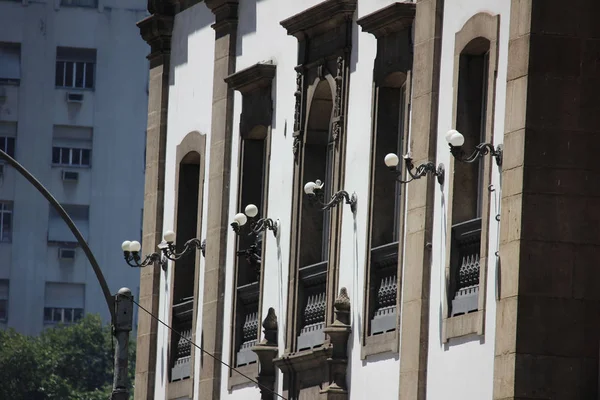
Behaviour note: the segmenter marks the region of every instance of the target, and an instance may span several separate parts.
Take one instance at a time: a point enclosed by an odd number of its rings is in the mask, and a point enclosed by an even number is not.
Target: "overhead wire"
[[[178,332],[149,311],[134,300],[133,299],[133,303],[137,305],[140,309],[144,311],[151,316],[151,317],[177,335],[187,341],[196,348],[213,359],[219,362],[231,370],[237,373],[245,378],[249,381],[256,384],[261,388],[282,399],[287,400],[286,398],[267,387],[261,384],[256,380],[251,378],[245,374],[241,372],[215,356],[198,345],[191,340],[183,336]]]

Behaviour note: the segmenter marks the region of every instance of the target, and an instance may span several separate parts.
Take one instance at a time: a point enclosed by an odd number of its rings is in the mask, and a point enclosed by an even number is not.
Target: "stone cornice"
[[[351,19],[356,9],[356,0],[327,0],[289,18],[284,20],[280,23],[287,31],[288,35],[292,35],[300,39],[306,36],[310,37],[325,31],[339,25],[345,20]]]
[[[224,32],[228,32],[237,27],[238,15],[238,0],[206,0],[205,3],[208,8],[212,11],[215,16],[215,22],[212,26],[217,33]]]
[[[159,14],[154,14],[137,23],[142,38],[150,45],[151,49],[148,59],[158,55],[170,54],[171,44],[171,38],[173,27],[173,17]]]
[[[362,30],[372,34],[378,38],[404,29],[410,26],[414,20],[416,12],[416,3],[400,3],[396,2],[388,6],[357,20],[357,24],[361,26]]]
[[[268,86],[271,84],[272,80],[275,76],[276,70],[276,65],[268,63],[258,63],[254,65],[228,76],[225,80],[231,89],[240,91],[243,94],[250,92],[257,88]]]

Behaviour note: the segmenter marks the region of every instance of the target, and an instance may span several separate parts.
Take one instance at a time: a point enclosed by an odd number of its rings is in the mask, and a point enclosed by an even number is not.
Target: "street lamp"
[[[198,249],[204,250],[204,245],[199,239],[195,238],[189,240],[185,243],[182,251],[178,253],[175,244],[176,234],[169,230],[164,233],[163,237],[164,241],[157,246],[162,253],[162,255],[156,252],[147,255],[141,263],[141,258],[139,253],[141,250],[141,244],[137,241],[123,241],[122,246],[123,254],[128,266],[142,268],[157,262],[165,272],[167,268],[167,260],[176,261],[192,251]]]
[[[258,207],[253,204],[248,204],[245,208],[243,213],[236,214],[231,225],[234,231],[239,235],[242,231],[242,227],[247,226],[250,230],[249,235],[256,235],[267,230],[271,230],[276,237],[278,233],[279,221],[268,218],[255,219],[258,215]],[[246,225],[249,219],[250,225]]]
[[[481,143],[476,146],[474,151],[471,155],[467,156],[462,147],[464,145],[465,139],[463,135],[458,131],[453,129],[447,132],[445,137],[450,147],[451,154],[455,157],[456,160],[466,163],[472,163],[476,161],[480,158],[488,154],[494,157],[497,165],[502,166],[503,149],[501,144],[496,147],[489,143]]]
[[[332,195],[331,200],[325,204],[324,199],[324,192],[323,187],[324,185],[319,179],[314,182],[310,181],[305,184],[304,189],[305,194],[313,201],[320,205],[323,211],[335,207],[343,201],[350,206],[352,212],[356,213],[357,196],[354,192],[351,196],[346,190],[341,190]]]
[[[443,186],[445,173],[443,164],[440,164],[436,167],[434,163],[430,161],[426,163],[422,163],[415,169],[411,155],[407,154],[403,157],[406,169],[410,177],[411,178],[405,181],[400,179],[401,171],[396,169],[399,163],[399,157],[394,153],[390,153],[385,156],[384,161],[387,167],[396,174],[396,180],[401,183],[405,184],[422,177],[430,173],[436,176],[439,184]]]
[[[129,288],[121,288],[116,295],[112,295],[99,265],[85,239],[68,214],[60,204],[44,186],[23,166],[0,148],[0,158],[9,164],[38,190],[56,211],[67,225],[75,237],[79,245],[88,259],[99,283],[109,310],[113,334],[117,340],[114,357],[113,389],[110,400],[129,400],[128,356],[129,336],[133,326],[133,296]]]

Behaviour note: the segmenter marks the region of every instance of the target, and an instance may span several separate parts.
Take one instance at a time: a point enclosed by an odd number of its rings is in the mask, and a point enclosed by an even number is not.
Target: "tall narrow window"
[[[394,3],[357,20],[363,31],[373,34],[377,39],[377,53],[374,63],[374,73],[371,167],[368,205],[369,219],[366,254],[364,320],[362,358],[378,353],[398,351],[399,304],[402,264],[400,254],[403,246],[405,185],[400,184],[384,163],[385,156],[391,152],[402,156],[407,151],[408,127],[408,116],[410,107],[412,55],[412,29],[416,8],[414,3]]]
[[[0,323],[5,323],[8,319],[8,312],[9,290],[9,280],[0,280]]]
[[[300,216],[299,274],[300,278],[298,303],[301,307],[299,316],[297,347],[299,351],[309,349],[322,344],[325,339],[323,331],[326,319],[326,309],[327,275],[330,239],[331,210],[322,211],[320,207],[303,200]],[[324,189],[325,198],[329,198],[332,192],[333,168],[333,151],[335,151],[335,143],[331,135],[332,113],[333,108],[332,89],[325,79],[316,86],[308,115],[305,139],[302,175],[307,180],[322,179],[325,184]]]
[[[172,313],[172,323],[175,331],[182,335],[172,333],[171,338],[170,356],[171,360],[171,382],[189,378],[191,373],[191,349],[189,341],[192,337],[196,261],[196,257],[189,256],[182,258],[175,263],[173,274]],[[176,230],[178,251],[183,250],[183,246],[186,241],[197,236],[198,226],[198,208],[200,177],[200,155],[196,152],[189,152],[181,161],[179,165],[177,196],[177,207]]]
[[[483,187],[482,187],[484,159],[480,158],[477,162],[471,164],[456,162],[454,164],[452,206],[452,223],[450,263],[450,316],[457,316],[477,311],[479,302],[480,253],[481,243]],[[481,38],[471,42],[460,55],[456,115],[456,129],[463,133],[465,140],[464,148],[471,148],[484,141],[486,128],[488,72],[489,66],[489,41]]]
[[[247,205],[252,204],[257,206],[259,213],[257,218],[267,217],[267,198],[268,188],[270,133],[273,106],[271,97],[272,85],[276,70],[275,64],[259,63],[231,75],[225,79],[230,88],[239,91],[242,95],[242,105],[239,128],[240,138],[239,147],[238,210],[243,211]],[[234,264],[234,287],[232,325],[231,358],[232,363],[246,374],[256,374],[258,370],[258,359],[252,348],[256,344],[260,334],[261,308],[261,286],[263,281],[264,261],[263,254],[266,231],[256,235],[243,231],[236,238],[236,256]],[[229,387],[246,382],[235,372],[230,374]]]
[[[10,201],[0,201],[0,242],[11,242],[12,238],[13,218],[13,203]]]
[[[65,88],[94,89],[96,58],[96,50],[92,49],[57,47],[56,60],[55,83],[56,87]]]
[[[21,48],[19,43],[12,43],[0,42],[0,83],[17,85],[20,83],[21,75],[20,60]]]

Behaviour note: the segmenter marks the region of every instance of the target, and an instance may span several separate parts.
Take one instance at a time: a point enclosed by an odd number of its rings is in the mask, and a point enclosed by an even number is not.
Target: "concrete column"
[[[206,248],[202,325],[202,341],[204,350],[212,354],[218,359],[222,359],[225,280],[226,276],[225,266],[229,210],[229,191],[231,168],[233,106],[234,94],[224,79],[235,72],[237,28],[237,0],[207,0],[206,4],[215,15],[215,46],[212,113],[210,144],[210,158],[208,174],[208,204]],[[210,357],[203,357],[202,361],[199,386],[199,400],[214,400],[220,398],[221,380],[221,363]]]
[[[431,248],[433,224],[434,192],[437,181],[432,177],[413,181],[407,189],[406,248],[404,263],[403,289],[402,298],[399,398],[403,400],[424,400],[426,396],[429,323],[429,299],[431,260]],[[442,24],[444,0],[418,0],[416,5],[412,92],[411,150],[416,165],[436,158],[438,106]]]
[[[167,128],[171,36],[173,25],[173,17],[164,15],[154,14],[138,23],[142,37],[151,46],[150,61],[146,159],[143,227],[142,254],[148,254],[156,251],[156,246],[162,241],[165,173],[165,163]],[[158,322],[144,311],[139,310],[138,317],[137,348],[135,386],[135,400],[154,400],[156,373],[157,339]],[[149,266],[141,270],[139,304],[154,315],[159,315],[160,276],[162,268]]]

